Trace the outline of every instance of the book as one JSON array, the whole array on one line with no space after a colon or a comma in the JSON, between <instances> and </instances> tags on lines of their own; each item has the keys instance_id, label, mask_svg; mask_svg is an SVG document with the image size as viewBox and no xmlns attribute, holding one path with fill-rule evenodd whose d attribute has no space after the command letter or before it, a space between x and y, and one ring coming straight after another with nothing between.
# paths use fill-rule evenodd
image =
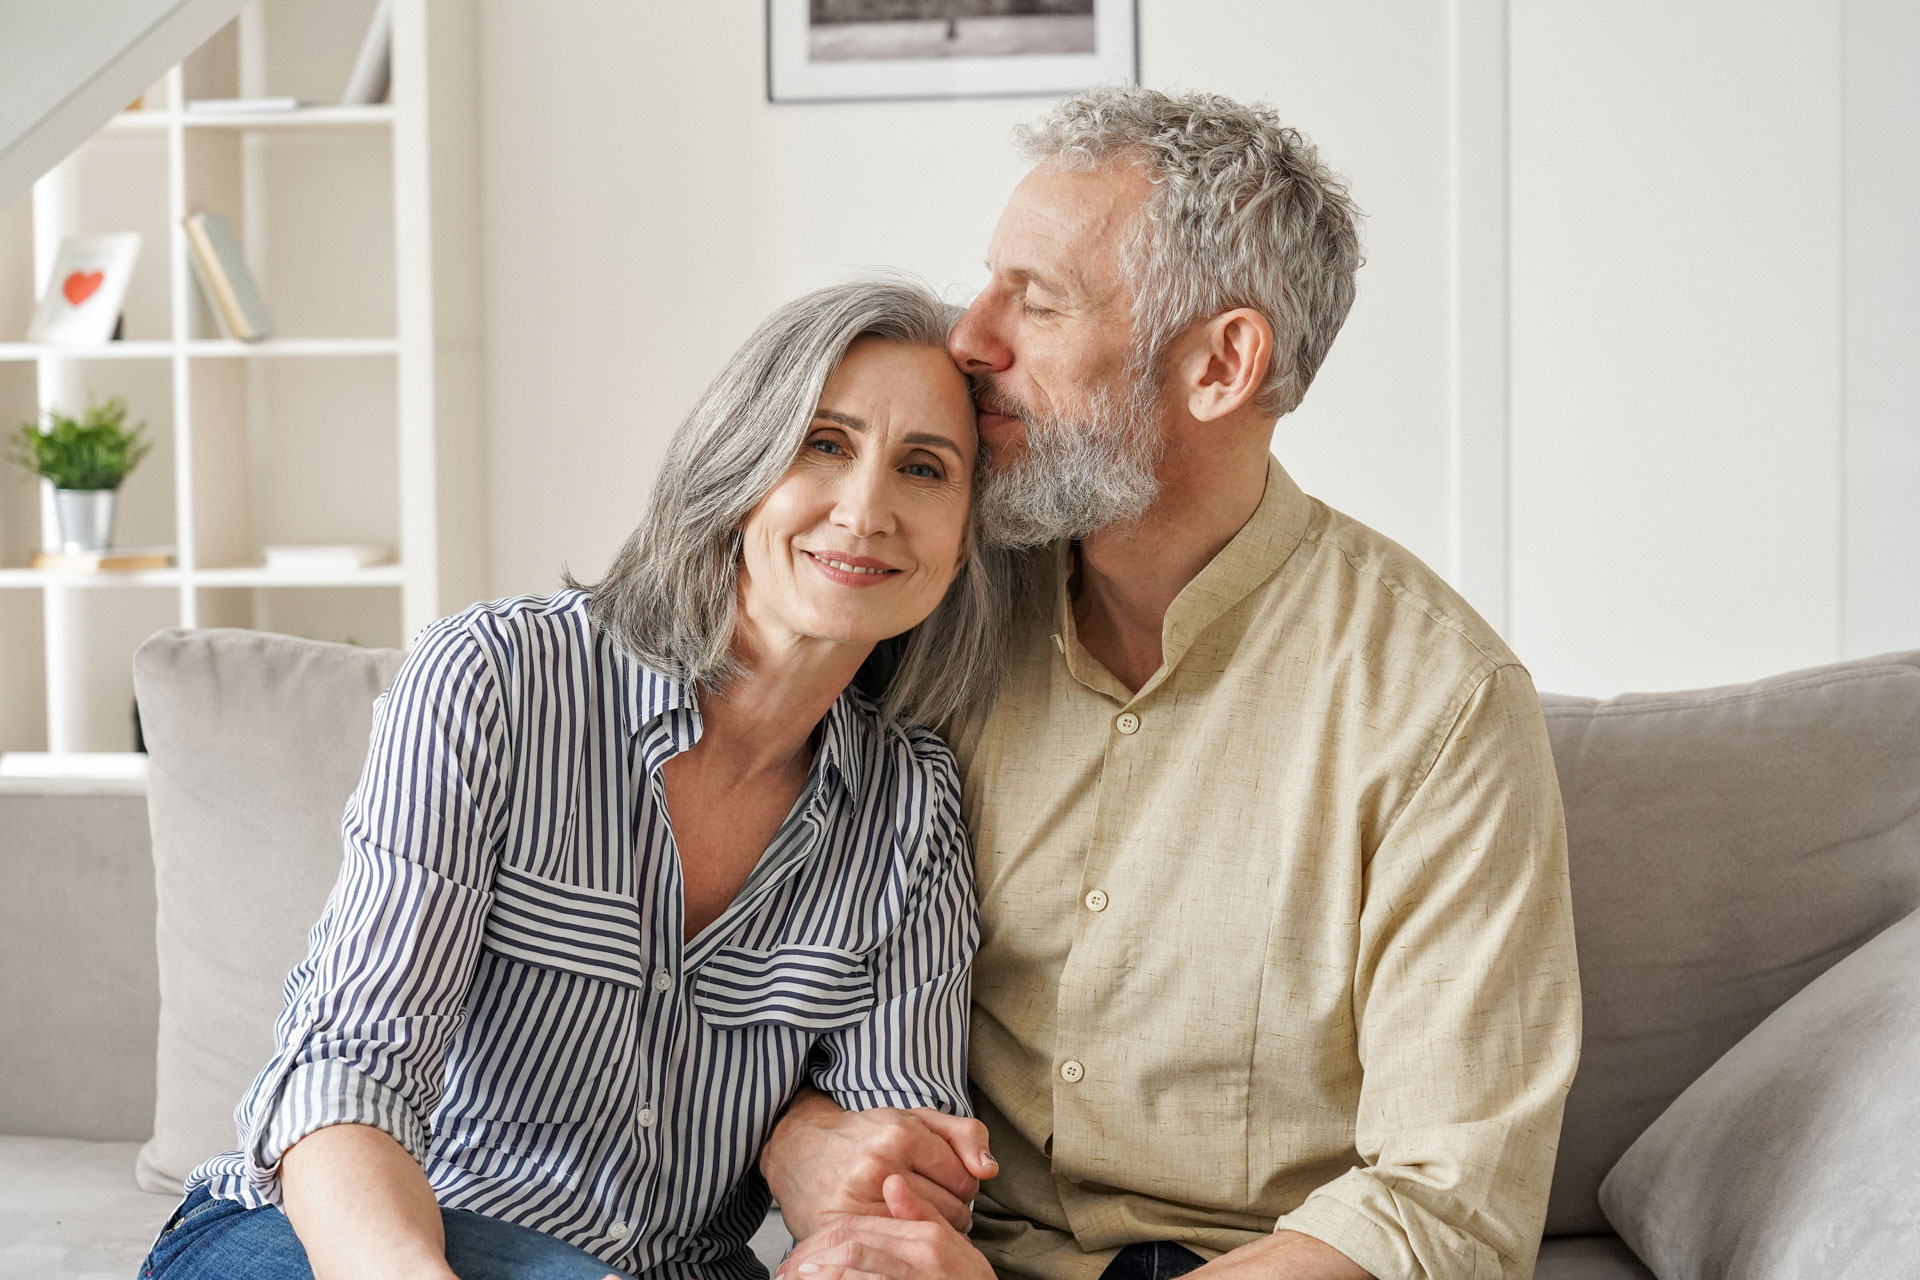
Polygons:
<instances>
[{"instance_id":1,"label":"book","mask_svg":"<svg viewBox=\"0 0 1920 1280\"><path fill-rule=\"evenodd\" d=\"M184 219L193 269L224 336L255 343L272 335L272 323L227 219L219 213L194 213Z\"/></svg>"},{"instance_id":2,"label":"book","mask_svg":"<svg viewBox=\"0 0 1920 1280\"><path fill-rule=\"evenodd\" d=\"M390 87L391 67L392 0L379 0L370 21L340 101L345 105L363 105L383 102L387 99Z\"/></svg>"},{"instance_id":3,"label":"book","mask_svg":"<svg viewBox=\"0 0 1920 1280\"><path fill-rule=\"evenodd\" d=\"M103 551L69 552L63 551L45 551L34 554L30 559L31 568L67 572L121 572L172 567L175 560L172 547L152 547L148 548L113 548Z\"/></svg>"},{"instance_id":4,"label":"book","mask_svg":"<svg viewBox=\"0 0 1920 1280\"><path fill-rule=\"evenodd\" d=\"M293 572L344 572L386 563L392 556L388 547L369 544L284 544L263 547L265 568Z\"/></svg>"},{"instance_id":5,"label":"book","mask_svg":"<svg viewBox=\"0 0 1920 1280\"><path fill-rule=\"evenodd\" d=\"M64 344L96 344L113 339L142 239L139 233L127 233L68 238L62 242L28 332L28 341Z\"/></svg>"},{"instance_id":6,"label":"book","mask_svg":"<svg viewBox=\"0 0 1920 1280\"><path fill-rule=\"evenodd\" d=\"M237 115L294 111L307 104L303 100L289 96L268 96L270 97L194 99L187 102L187 111L192 114L209 115Z\"/></svg>"}]
</instances>

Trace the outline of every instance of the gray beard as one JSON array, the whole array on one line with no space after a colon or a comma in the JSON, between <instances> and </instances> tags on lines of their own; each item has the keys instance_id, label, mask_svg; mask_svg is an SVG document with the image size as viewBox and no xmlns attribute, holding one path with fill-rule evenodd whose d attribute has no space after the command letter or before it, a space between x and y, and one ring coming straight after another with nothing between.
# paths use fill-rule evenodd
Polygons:
<instances>
[{"instance_id":1,"label":"gray beard","mask_svg":"<svg viewBox=\"0 0 1920 1280\"><path fill-rule=\"evenodd\" d=\"M1164 450L1155 417L1158 381L1134 369L1123 380L1124 394L1102 387L1067 415L1037 416L987 383L976 392L982 407L1019 418L1026 426L1024 450L1004 463L991 459L978 496L982 538L991 545L1012 548L1032 547L1137 522L1156 502L1161 488L1156 472Z\"/></svg>"}]
</instances>

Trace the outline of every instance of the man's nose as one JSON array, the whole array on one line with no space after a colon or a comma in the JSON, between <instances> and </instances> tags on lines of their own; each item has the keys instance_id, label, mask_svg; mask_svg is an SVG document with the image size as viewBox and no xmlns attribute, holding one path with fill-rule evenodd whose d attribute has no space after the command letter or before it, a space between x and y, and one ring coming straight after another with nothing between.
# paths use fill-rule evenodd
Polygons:
<instances>
[{"instance_id":1,"label":"man's nose","mask_svg":"<svg viewBox=\"0 0 1920 1280\"><path fill-rule=\"evenodd\" d=\"M950 355L962 371L971 375L1003 372L1012 364L1013 350L999 337L995 320L994 304L989 294L982 293L965 312L950 332L948 346Z\"/></svg>"}]
</instances>

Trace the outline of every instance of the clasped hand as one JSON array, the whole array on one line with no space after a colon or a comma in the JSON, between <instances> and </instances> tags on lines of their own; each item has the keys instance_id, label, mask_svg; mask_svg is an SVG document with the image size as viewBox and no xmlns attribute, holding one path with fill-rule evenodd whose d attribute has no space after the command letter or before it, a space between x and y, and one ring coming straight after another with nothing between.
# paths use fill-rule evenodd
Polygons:
<instances>
[{"instance_id":1,"label":"clasped hand","mask_svg":"<svg viewBox=\"0 0 1920 1280\"><path fill-rule=\"evenodd\" d=\"M808 1092L790 1106L763 1153L760 1166L798 1243L775 1274L775 1280L911 1280L991 1280L992 1270L963 1234L971 1225L970 1200L999 1169L987 1149L984 1125L927 1109L845 1112L825 1097Z\"/></svg>"}]
</instances>

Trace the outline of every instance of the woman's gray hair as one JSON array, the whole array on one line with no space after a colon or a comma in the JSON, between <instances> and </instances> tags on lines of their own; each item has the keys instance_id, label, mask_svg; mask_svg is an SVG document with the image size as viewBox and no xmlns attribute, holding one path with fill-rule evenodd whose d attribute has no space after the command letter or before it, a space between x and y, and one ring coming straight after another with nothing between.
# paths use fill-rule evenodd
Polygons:
<instances>
[{"instance_id":1,"label":"woman's gray hair","mask_svg":"<svg viewBox=\"0 0 1920 1280\"><path fill-rule=\"evenodd\" d=\"M1276 353L1254 403L1262 411L1281 416L1299 404L1351 308L1361 256L1356 220L1361 216L1345 186L1297 131L1283 126L1271 109L1210 93L1167 94L1137 87L1102 87L1065 99L1048 116L1016 130L1015 139L1028 160L1083 170L1118 161L1140 163L1156 188L1122 252L1122 267L1135 294L1136 364L1151 369L1169 342L1195 322L1243 305L1263 313L1275 330Z\"/></svg>"},{"instance_id":2,"label":"woman's gray hair","mask_svg":"<svg viewBox=\"0 0 1920 1280\"><path fill-rule=\"evenodd\" d=\"M704 392L671 439L641 521L599 582L590 587L589 616L610 638L642 663L685 682L720 688L742 672L734 649L742 522L786 472L803 445L826 381L856 340L869 337L903 345L941 349L959 311L916 283L872 279L820 289L781 306L756 329ZM983 546L976 534L977 507L969 523L966 562L933 613L917 627L876 647L857 681L888 717L936 725L966 703L991 693L1001 672L1010 607L1008 555Z\"/></svg>"}]
</instances>

